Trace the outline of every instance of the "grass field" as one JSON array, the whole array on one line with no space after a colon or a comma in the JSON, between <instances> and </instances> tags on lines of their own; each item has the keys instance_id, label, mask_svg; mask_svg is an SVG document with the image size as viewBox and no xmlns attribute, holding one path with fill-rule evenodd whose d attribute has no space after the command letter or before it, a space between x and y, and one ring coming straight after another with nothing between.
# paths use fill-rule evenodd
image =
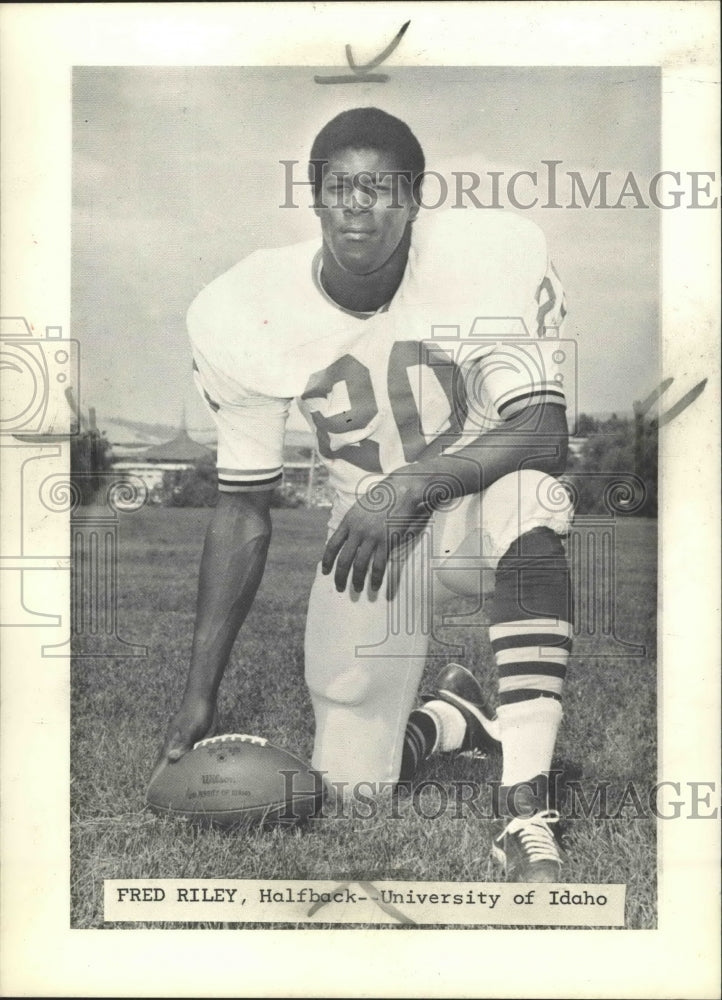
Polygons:
<instances>
[{"instance_id":1,"label":"grass field","mask_svg":"<svg viewBox=\"0 0 722 1000\"><path fill-rule=\"evenodd\" d=\"M197 570L209 510L148 508L121 517L118 603L119 631L124 639L149 646L147 658L78 658L72 668L72 888L72 927L141 926L103 924L103 879L108 878L337 878L350 871L429 880L500 881L499 871L489 860L490 823L471 814L459 818L452 809L435 819L421 817L408 798L395 819L383 803L375 817L312 821L307 830L230 833L196 830L180 822L155 817L144 806L144 790L167 723L181 696L192 634ZM629 519L617 523L616 582L617 635L646 647L645 656L604 655L610 642L585 641L586 656L572 659L565 700L565 715L556 762L590 791L595 781L609 782L609 802L620 805L627 781L644 790L656 781L656 521ZM220 696L222 730L259 734L309 758L312 744L312 710L303 680L303 632L308 589L325 530L325 511L277 510L267 571L254 606L233 653ZM656 920L655 821L632 808L617 809L618 818L570 819L565 837L570 856L563 875L570 882L626 882L628 928L654 928ZM500 778L500 760L456 759L435 759L422 777L446 785L460 779L480 781ZM465 664L474 670L492 698L496 687L484 628L464 628ZM431 653L443 652L441 642L459 641L460 628L436 626ZM430 681L443 661L431 658L426 670ZM434 814L434 801L423 811Z\"/></svg>"}]
</instances>

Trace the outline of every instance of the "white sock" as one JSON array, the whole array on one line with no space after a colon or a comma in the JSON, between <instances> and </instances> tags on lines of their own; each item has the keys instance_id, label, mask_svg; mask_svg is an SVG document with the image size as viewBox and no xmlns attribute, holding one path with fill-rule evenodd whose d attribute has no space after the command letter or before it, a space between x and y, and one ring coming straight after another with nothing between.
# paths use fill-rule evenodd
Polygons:
<instances>
[{"instance_id":1,"label":"white sock","mask_svg":"<svg viewBox=\"0 0 722 1000\"><path fill-rule=\"evenodd\" d=\"M424 704L419 710L427 713L434 720L437 730L437 740L431 752L447 752L459 749L463 742L466 732L466 722L461 712L454 706L442 700L433 700Z\"/></svg>"},{"instance_id":2,"label":"white sock","mask_svg":"<svg viewBox=\"0 0 722 1000\"><path fill-rule=\"evenodd\" d=\"M503 756L502 784L506 786L529 780L539 774L550 770L558 731L562 716L562 704L555 698L539 697L530 700L499 706L497 712L499 721Z\"/></svg>"}]
</instances>

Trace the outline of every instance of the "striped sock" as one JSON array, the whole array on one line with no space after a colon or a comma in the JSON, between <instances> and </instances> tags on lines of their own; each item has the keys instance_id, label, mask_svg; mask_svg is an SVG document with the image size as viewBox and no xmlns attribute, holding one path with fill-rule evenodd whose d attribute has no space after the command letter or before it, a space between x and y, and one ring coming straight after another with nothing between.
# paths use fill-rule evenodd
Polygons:
<instances>
[{"instance_id":1,"label":"striped sock","mask_svg":"<svg viewBox=\"0 0 722 1000\"><path fill-rule=\"evenodd\" d=\"M552 698L539 697L534 700L519 702L506 706L500 706L497 712L503 749L502 786L512 786L525 781L538 774L544 774L551 770L554 748L563 713L560 702Z\"/></svg>"},{"instance_id":2,"label":"striped sock","mask_svg":"<svg viewBox=\"0 0 722 1000\"><path fill-rule=\"evenodd\" d=\"M461 712L455 706L441 700L435 699L427 702L423 707L412 712L409 718L405 734L401 770L401 780L409 780L415 773L423 761L436 751L449 752L461 748L466 734L466 722Z\"/></svg>"},{"instance_id":3,"label":"striped sock","mask_svg":"<svg viewBox=\"0 0 722 1000\"><path fill-rule=\"evenodd\" d=\"M498 713L503 754L502 784L513 785L550 770L556 737L562 716L561 696L572 641L571 598L568 567L560 539L550 529L536 529L519 538L499 562L490 639L499 674Z\"/></svg>"},{"instance_id":4,"label":"striped sock","mask_svg":"<svg viewBox=\"0 0 722 1000\"><path fill-rule=\"evenodd\" d=\"M547 618L534 618L506 622L491 626L489 632L499 676L499 706L506 706L544 696L560 701L572 639L572 627L570 622Z\"/></svg>"},{"instance_id":5,"label":"striped sock","mask_svg":"<svg viewBox=\"0 0 722 1000\"><path fill-rule=\"evenodd\" d=\"M408 781L412 779L425 759L432 753L438 738L438 731L436 722L429 714L422 709L418 709L412 712L407 723L404 739L400 776L400 781Z\"/></svg>"},{"instance_id":6,"label":"striped sock","mask_svg":"<svg viewBox=\"0 0 722 1000\"><path fill-rule=\"evenodd\" d=\"M513 785L550 770L557 734L562 717L561 694L571 642L571 623L548 619L528 619L522 621L510 622L491 627L490 634L499 674L499 704L497 709L503 753L502 785Z\"/></svg>"}]
</instances>

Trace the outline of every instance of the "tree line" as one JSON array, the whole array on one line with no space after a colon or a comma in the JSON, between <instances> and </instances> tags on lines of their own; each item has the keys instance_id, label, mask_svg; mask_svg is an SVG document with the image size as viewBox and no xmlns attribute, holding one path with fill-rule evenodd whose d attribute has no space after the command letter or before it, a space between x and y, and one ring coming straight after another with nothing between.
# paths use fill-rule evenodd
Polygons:
<instances>
[{"instance_id":1,"label":"tree line","mask_svg":"<svg viewBox=\"0 0 722 1000\"><path fill-rule=\"evenodd\" d=\"M628 418L614 414L603 420L583 413L578 417L574 451L570 450L567 471L563 477L575 497L577 512L581 514L608 513L605 497L607 488L616 481L633 481L638 494L634 502L629 504L629 516L657 516L658 433L655 424L640 417ZM111 447L105 436L93 427L71 439L71 478L75 479L81 504L97 502L102 475L110 470L112 458ZM214 459L210 456L185 470L165 473L162 486L155 491L154 501L166 506L214 506L217 500L217 485ZM274 502L278 506L300 506L306 498L288 483L278 489ZM625 513L622 506L616 513Z\"/></svg>"},{"instance_id":2,"label":"tree line","mask_svg":"<svg viewBox=\"0 0 722 1000\"><path fill-rule=\"evenodd\" d=\"M629 515L653 517L657 515L658 489L658 431L656 425L638 415L632 418L621 418L614 414L603 420L581 413L578 419L575 440L578 444L577 454L570 453L566 476L573 487L577 500L577 513L592 514L609 512L605 500L605 490L616 482L633 482L635 495L629 506ZM625 513L623 507L615 509L617 513Z\"/></svg>"}]
</instances>

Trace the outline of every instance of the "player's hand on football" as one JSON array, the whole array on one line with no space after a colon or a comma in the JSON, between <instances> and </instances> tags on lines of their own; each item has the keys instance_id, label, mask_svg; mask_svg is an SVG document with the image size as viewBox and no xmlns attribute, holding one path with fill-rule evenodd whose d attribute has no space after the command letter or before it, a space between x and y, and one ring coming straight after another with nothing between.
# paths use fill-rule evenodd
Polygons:
<instances>
[{"instance_id":1,"label":"player's hand on football","mask_svg":"<svg viewBox=\"0 0 722 1000\"><path fill-rule=\"evenodd\" d=\"M343 592L349 582L354 591L362 592L368 581L373 592L380 589L392 554L399 546L415 537L424 527L430 514L429 510L422 510L411 493L392 489L390 498L384 503L378 492L381 482L352 506L326 544L321 564L322 572L328 576L335 566L334 581L337 591Z\"/></svg>"},{"instance_id":2,"label":"player's hand on football","mask_svg":"<svg viewBox=\"0 0 722 1000\"><path fill-rule=\"evenodd\" d=\"M185 699L180 708L170 721L161 753L161 761L173 762L178 760L193 747L195 743L214 733L217 728L217 715L214 702L204 699Z\"/></svg>"}]
</instances>

